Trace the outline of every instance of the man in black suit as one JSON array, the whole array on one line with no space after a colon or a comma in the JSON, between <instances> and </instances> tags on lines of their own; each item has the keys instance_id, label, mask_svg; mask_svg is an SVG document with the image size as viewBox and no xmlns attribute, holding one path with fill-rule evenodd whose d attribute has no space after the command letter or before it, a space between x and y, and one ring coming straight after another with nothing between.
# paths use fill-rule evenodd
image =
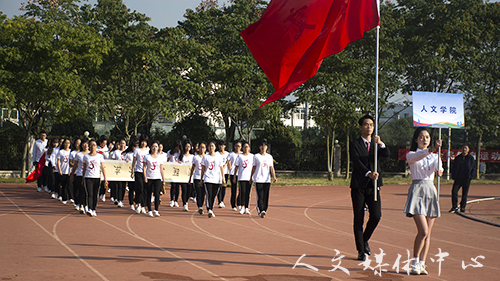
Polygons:
<instances>
[{"instance_id":1,"label":"man in black suit","mask_svg":"<svg viewBox=\"0 0 500 281\"><path fill-rule=\"evenodd\" d=\"M469 148L466 144L462 148L462 153L455 157L452 169L452 178L454 182L452 189L452 207L449 212L453 213L458 211L458 191L462 186L462 196L460 204L460 212L465 212L465 208L467 203L467 198L471 180L474 176L475 169L474 164L474 160L473 156L469 154Z\"/></svg>"},{"instance_id":2,"label":"man in black suit","mask_svg":"<svg viewBox=\"0 0 500 281\"><path fill-rule=\"evenodd\" d=\"M379 136L372 136L374 129L374 118L368 115L364 115L358 122L361 133L361 137L355 140L350 143L350 157L353 164L352 175L350 187L354 218L354 233L357 251L358 251L358 260L366 260L365 253L370 255L371 253L368 243L371 236L379 222L381 217L380 186L383 186L382 177L374 169L375 153L375 149L378 149L378 157L389 157L390 153L389 150L381 140ZM369 214L369 219L363 232L365 205L368 206ZM375 201L374 191L374 180L377 180L377 201Z\"/></svg>"}]
</instances>

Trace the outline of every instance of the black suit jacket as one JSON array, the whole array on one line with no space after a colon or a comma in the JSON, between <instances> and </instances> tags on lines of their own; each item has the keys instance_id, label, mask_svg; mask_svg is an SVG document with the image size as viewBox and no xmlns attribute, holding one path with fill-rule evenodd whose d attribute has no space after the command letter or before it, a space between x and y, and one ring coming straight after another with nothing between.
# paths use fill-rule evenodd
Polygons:
<instances>
[{"instance_id":1,"label":"black suit jacket","mask_svg":"<svg viewBox=\"0 0 500 281\"><path fill-rule=\"evenodd\" d=\"M470 154L466 155L465 157L461 154L457 156L456 155L452 168L452 172L451 172L453 181L459 179L464 180L470 180L474 178L475 171L475 167L474 163L475 163L474 157ZM462 171L463 173L460 172Z\"/></svg>"},{"instance_id":2,"label":"black suit jacket","mask_svg":"<svg viewBox=\"0 0 500 281\"><path fill-rule=\"evenodd\" d=\"M374 172L374 166L375 156L374 154L376 146L378 149L378 158L390 156L390 152L387 146L383 149L381 148L372 141L370 145L370 150L368 153L366 146L362 137L357 139L350 142L350 157L353 165L352 170L352 175L350 187L353 188L368 188L373 187L373 181L369 178L364 175L369 171ZM380 174L377 182L378 186L383 186L383 180Z\"/></svg>"}]
</instances>

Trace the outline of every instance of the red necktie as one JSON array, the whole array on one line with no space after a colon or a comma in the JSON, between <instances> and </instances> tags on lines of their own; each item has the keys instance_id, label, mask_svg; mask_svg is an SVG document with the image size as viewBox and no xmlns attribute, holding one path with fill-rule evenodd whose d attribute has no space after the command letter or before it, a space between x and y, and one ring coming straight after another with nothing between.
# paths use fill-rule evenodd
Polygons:
<instances>
[{"instance_id":1,"label":"red necktie","mask_svg":"<svg viewBox=\"0 0 500 281\"><path fill-rule=\"evenodd\" d=\"M370 142L366 141L365 143L367 148L368 153L370 150Z\"/></svg>"}]
</instances>

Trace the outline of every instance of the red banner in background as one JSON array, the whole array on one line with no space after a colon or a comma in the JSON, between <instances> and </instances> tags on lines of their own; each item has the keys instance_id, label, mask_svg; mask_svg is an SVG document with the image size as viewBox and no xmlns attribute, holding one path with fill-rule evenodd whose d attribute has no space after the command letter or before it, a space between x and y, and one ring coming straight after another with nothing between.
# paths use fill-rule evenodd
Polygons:
<instances>
[{"instance_id":1,"label":"red banner in background","mask_svg":"<svg viewBox=\"0 0 500 281\"><path fill-rule=\"evenodd\" d=\"M485 162L500 163L500 150L481 150L480 155L480 162ZM409 151L409 149L399 149L398 152L398 160L402 161L406 161L406 155ZM455 157L461 153L461 149L452 149L450 152L450 157L451 161L454 161ZM447 161L446 156L447 158L447 149L442 149L441 152L442 161L446 162ZM471 149L470 153L476 160L476 151Z\"/></svg>"}]
</instances>

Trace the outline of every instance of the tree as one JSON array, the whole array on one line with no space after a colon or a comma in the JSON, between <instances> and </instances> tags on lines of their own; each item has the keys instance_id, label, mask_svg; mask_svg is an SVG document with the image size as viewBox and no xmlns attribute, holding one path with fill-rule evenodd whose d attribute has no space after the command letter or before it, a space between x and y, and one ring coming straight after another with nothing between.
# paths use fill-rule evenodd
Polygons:
<instances>
[{"instance_id":1,"label":"tree","mask_svg":"<svg viewBox=\"0 0 500 281\"><path fill-rule=\"evenodd\" d=\"M44 111L56 110L61 107L70 99L80 93L84 92L83 84L79 75L80 71L99 65L102 61L102 57L108 50L106 42L88 26L79 25L75 26L67 22L42 22L22 17L13 17L15 18L4 21L0 27L0 67L1 71L0 80L2 87L2 99L19 111L20 124L25 132L25 142L21 177L25 176L29 140L31 135L39 129Z\"/></svg>"}]
</instances>

